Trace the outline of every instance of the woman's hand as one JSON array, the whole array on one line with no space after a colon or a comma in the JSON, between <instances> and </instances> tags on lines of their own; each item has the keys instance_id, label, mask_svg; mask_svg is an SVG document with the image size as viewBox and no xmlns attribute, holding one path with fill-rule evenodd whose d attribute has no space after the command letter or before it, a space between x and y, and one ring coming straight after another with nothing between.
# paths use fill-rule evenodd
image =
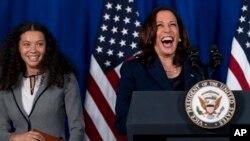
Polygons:
<instances>
[{"instance_id":1,"label":"woman's hand","mask_svg":"<svg viewBox=\"0 0 250 141\"><path fill-rule=\"evenodd\" d=\"M29 132L18 134L12 134L9 139L9 141L45 141L45 137L40 134L39 132L33 131L29 131Z\"/></svg>"}]
</instances>

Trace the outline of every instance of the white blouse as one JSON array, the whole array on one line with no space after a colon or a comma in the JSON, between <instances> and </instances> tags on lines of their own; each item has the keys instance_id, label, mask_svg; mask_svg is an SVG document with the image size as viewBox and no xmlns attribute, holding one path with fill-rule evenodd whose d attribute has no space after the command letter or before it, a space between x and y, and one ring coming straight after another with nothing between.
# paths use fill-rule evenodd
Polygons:
<instances>
[{"instance_id":1,"label":"white blouse","mask_svg":"<svg viewBox=\"0 0 250 141\"><path fill-rule=\"evenodd\" d=\"M35 85L33 90L33 94L31 91L31 79L33 78L29 77L23 77L22 86L21 88L22 100L23 107L27 114L29 115L31 111L33 104L34 99L36 95L37 91L39 88L41 83L42 77L42 75L35 75L37 76L33 76L31 77L35 77Z\"/></svg>"}]
</instances>

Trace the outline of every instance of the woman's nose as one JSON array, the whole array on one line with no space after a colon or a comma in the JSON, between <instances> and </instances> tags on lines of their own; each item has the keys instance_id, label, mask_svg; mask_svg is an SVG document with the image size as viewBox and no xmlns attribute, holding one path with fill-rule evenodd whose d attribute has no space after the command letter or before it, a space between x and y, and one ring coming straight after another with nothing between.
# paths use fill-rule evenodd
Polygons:
<instances>
[{"instance_id":1,"label":"woman's nose","mask_svg":"<svg viewBox=\"0 0 250 141\"><path fill-rule=\"evenodd\" d=\"M37 44L32 44L30 51L35 52L36 52L37 46Z\"/></svg>"},{"instance_id":2,"label":"woman's nose","mask_svg":"<svg viewBox=\"0 0 250 141\"><path fill-rule=\"evenodd\" d=\"M171 29L169 25L165 25L164 28L164 32L170 32L171 30Z\"/></svg>"}]
</instances>

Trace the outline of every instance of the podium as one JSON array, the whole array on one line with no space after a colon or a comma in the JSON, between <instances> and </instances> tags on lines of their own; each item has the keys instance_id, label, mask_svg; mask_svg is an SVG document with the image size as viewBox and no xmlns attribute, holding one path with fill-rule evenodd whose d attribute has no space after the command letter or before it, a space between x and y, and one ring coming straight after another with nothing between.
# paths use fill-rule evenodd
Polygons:
<instances>
[{"instance_id":1,"label":"podium","mask_svg":"<svg viewBox=\"0 0 250 141\"><path fill-rule=\"evenodd\" d=\"M250 114L249 110L250 108L250 91L233 91L236 101L236 110L233 117L229 123L220 128L214 129L206 129L199 127L193 123L191 121L186 113L185 108L185 98L188 91L134 91L129 111L127 122L127 129L128 137L129 141L146 141L150 140L155 141L193 141L205 141L209 140L222 141L229 141L229 137L230 127L233 125L246 125L246 124L250 125Z\"/></svg>"}]
</instances>

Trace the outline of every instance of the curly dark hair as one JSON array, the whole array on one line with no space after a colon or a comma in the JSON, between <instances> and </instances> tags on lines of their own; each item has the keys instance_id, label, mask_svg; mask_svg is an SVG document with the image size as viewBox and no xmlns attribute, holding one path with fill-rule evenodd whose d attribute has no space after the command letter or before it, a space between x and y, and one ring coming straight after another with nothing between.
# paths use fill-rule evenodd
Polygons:
<instances>
[{"instance_id":1,"label":"curly dark hair","mask_svg":"<svg viewBox=\"0 0 250 141\"><path fill-rule=\"evenodd\" d=\"M158 12L163 11L171 11L175 16L177 20L177 22L179 26L179 30L180 34L181 42L178 43L175 56L173 62L176 65L181 65L186 59L188 55L189 41L187 30L185 28L180 18L175 10L171 8L167 7L159 7L155 9L150 13L150 14L145 20L140 28L139 35L140 40L139 45L141 52L137 57L139 57L141 61L146 67L150 67L154 59L157 55L154 49L154 45L155 43L157 30L156 17Z\"/></svg>"},{"instance_id":2,"label":"curly dark hair","mask_svg":"<svg viewBox=\"0 0 250 141\"><path fill-rule=\"evenodd\" d=\"M19 48L18 47L20 39L22 34L28 31L39 31L43 33L45 38L46 44L46 51L41 67L41 72L49 71L49 85L54 85L59 87L63 87L64 83L64 74L74 73L76 76L76 71L74 67L63 55L58 49L57 43L56 43L55 39L46 26L39 23L33 22L24 22L15 27L14 29L7 37L1 45L2 52L0 58L2 70L1 69L0 85L0 89L7 89L11 86L17 84L18 78L20 74L25 72L26 68L25 62L23 61L19 52Z\"/></svg>"}]
</instances>

